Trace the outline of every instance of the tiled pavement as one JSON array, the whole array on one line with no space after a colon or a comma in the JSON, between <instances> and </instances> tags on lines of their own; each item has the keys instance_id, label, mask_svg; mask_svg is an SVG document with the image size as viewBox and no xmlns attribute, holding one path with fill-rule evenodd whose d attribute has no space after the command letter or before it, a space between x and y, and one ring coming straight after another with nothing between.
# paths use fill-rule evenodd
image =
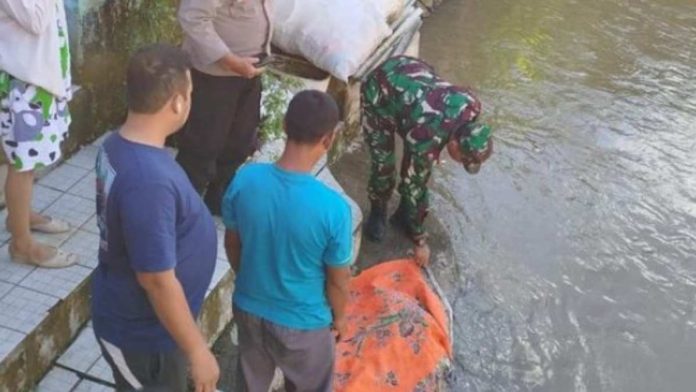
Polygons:
<instances>
[{"instance_id":1,"label":"tiled pavement","mask_svg":"<svg viewBox=\"0 0 696 392\"><path fill-rule=\"evenodd\" d=\"M99 140L94 145L88 146L38 181L33 194L33 205L34 209L69 222L74 227L68 234L53 236L40 236L40 240L78 254L80 258L79 264L66 269L54 270L36 268L11 262L7 251L9 236L3 224L6 212L0 212L0 368L5 365L4 360L19 348L22 343L48 315L52 308L80 286L90 275L97 263L98 238L94 201L94 186L95 176L92 169L98 149ZM93 391L103 391L112 390L107 386L112 382L110 371L100 353L90 326L82 330L69 348L57 359L56 364L37 386L38 392ZM218 252L219 256L211 286L208 290L209 294L230 271L221 242ZM328 171L323 169L323 163L317 167L317 176L330 186L339 186ZM353 202L355 230L361 220L360 210ZM218 220L219 239L223 238L223 227Z\"/></svg>"},{"instance_id":2,"label":"tiled pavement","mask_svg":"<svg viewBox=\"0 0 696 392\"><path fill-rule=\"evenodd\" d=\"M89 267L89 259L82 260L88 266L80 265L60 270L38 269L34 267L11 262L8 252L8 235L4 223L7 212L3 211L0 217L0 361L19 344L24 337L35 329L54 305L63 299L88 277L93 267ZM88 246L78 241L85 238L80 229L94 214L94 191L77 196L68 192L81 185L80 181L89 177L91 170L83 166L73 165L72 159L54 170L40 180L35 187L33 198L33 207L37 210L68 221L76 228L65 235L51 236L40 236L39 240L58 246L68 242L74 246ZM83 153L78 153L75 157L84 157Z\"/></svg>"},{"instance_id":3,"label":"tiled pavement","mask_svg":"<svg viewBox=\"0 0 696 392\"><path fill-rule=\"evenodd\" d=\"M25 341L30 341L30 336L58 305L87 279L96 265L96 237L86 225L90 223L95 212L94 201L94 177L91 171L97 147L87 147L39 180L35 186L32 201L34 210L68 221L74 228L68 233L57 235L36 235L37 239L49 244L66 248L80 254L80 263L69 268L56 270L36 268L11 262L8 252L9 235L4 224L6 212L0 214L0 367L10 364L4 361L10 356L19 352ZM46 377L39 390L52 391L70 391L79 379L75 373L56 368ZM88 159L92 160L91 166L87 164Z\"/></svg>"},{"instance_id":4,"label":"tiled pavement","mask_svg":"<svg viewBox=\"0 0 696 392\"><path fill-rule=\"evenodd\" d=\"M114 391L110 386L113 382L111 371L106 362L102 356L91 326L87 326L80 333L69 348L57 359L56 365L37 386L37 392L98 391Z\"/></svg>"}]
</instances>

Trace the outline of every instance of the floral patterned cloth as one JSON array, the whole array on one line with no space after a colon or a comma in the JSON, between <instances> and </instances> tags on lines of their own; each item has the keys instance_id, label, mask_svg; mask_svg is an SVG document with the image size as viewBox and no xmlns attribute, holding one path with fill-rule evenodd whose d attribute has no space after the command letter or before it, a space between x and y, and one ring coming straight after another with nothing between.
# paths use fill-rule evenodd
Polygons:
<instances>
[{"instance_id":1,"label":"floral patterned cloth","mask_svg":"<svg viewBox=\"0 0 696 392\"><path fill-rule=\"evenodd\" d=\"M449 368L452 351L445 309L439 298L429 287L419 267L409 260L400 260L380 264L365 271L351 281L351 296L347 311L349 331L344 340L336 346L336 370L334 388L336 392L388 391L421 392L439 391Z\"/></svg>"}]
</instances>

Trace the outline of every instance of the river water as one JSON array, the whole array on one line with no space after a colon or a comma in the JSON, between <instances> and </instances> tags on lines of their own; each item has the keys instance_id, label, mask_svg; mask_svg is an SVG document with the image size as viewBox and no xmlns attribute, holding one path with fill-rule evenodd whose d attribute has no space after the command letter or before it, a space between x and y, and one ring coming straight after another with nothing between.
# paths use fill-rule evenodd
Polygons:
<instances>
[{"instance_id":1,"label":"river water","mask_svg":"<svg viewBox=\"0 0 696 392\"><path fill-rule=\"evenodd\" d=\"M447 162L435 175L434 214L451 234L456 256L452 276L456 284L450 295L456 313L456 391L573 391L696 391L696 0L449 0L425 23L421 55L452 81L473 86L484 103L485 117L495 126L496 154L476 177Z\"/></svg>"}]
</instances>

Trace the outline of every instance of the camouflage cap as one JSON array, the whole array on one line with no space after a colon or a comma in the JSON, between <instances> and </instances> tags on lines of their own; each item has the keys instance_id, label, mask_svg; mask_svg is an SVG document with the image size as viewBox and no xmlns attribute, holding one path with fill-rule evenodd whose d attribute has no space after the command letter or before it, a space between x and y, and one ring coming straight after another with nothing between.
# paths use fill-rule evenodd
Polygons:
<instances>
[{"instance_id":1,"label":"camouflage cap","mask_svg":"<svg viewBox=\"0 0 696 392\"><path fill-rule=\"evenodd\" d=\"M491 127L486 124L476 122L472 122L461 127L460 132L458 136L460 149L461 149L462 153L473 152L481 152L487 149L491 133Z\"/></svg>"}]
</instances>

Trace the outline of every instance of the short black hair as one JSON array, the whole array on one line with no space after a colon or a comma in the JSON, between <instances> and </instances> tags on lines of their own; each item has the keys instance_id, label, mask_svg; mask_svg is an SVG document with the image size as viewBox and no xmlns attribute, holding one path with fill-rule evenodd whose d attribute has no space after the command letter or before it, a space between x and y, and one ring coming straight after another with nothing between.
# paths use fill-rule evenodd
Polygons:
<instances>
[{"instance_id":1,"label":"short black hair","mask_svg":"<svg viewBox=\"0 0 696 392\"><path fill-rule=\"evenodd\" d=\"M189 86L189 81L187 74L190 68L190 60L186 53L179 48L166 44L155 44L141 48L131 57L127 70L127 100L129 110L137 113L152 114L157 112L176 94L185 94Z\"/></svg>"},{"instance_id":2,"label":"short black hair","mask_svg":"<svg viewBox=\"0 0 696 392\"><path fill-rule=\"evenodd\" d=\"M339 110L335 101L329 94L315 90L306 90L300 92L294 96L289 105L285 118L286 132L289 140L295 142L305 144L311 144L316 143L328 134L334 131L339 121Z\"/></svg>"}]
</instances>

